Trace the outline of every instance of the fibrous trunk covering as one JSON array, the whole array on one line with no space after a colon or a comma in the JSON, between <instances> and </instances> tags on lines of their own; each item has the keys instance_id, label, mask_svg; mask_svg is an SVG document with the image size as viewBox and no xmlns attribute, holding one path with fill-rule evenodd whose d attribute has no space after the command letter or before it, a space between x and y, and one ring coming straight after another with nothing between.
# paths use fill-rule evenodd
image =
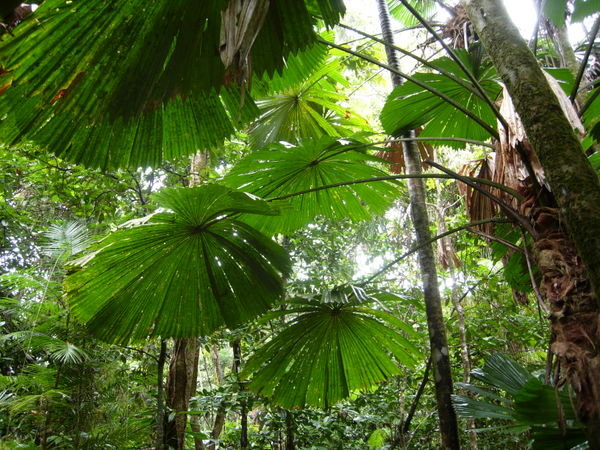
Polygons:
<instances>
[{"instance_id":1,"label":"fibrous trunk covering","mask_svg":"<svg viewBox=\"0 0 600 450\"><path fill-rule=\"evenodd\" d=\"M555 339L551 350L556 354L563 373L576 394L576 409L578 417L586 427L590 447L600 448L600 313L597 294L600 287L600 186L597 177L589 165L573 132L573 126L568 120L533 56L511 22L499 0L472 0L465 3L467 11L507 88L522 122L533 151L539 160L545 180L539 178L536 186L533 178L523 180L521 188L525 200L520 206L521 213L531 219L534 233L534 253L541 276L540 292L549 304L551 327ZM529 167L535 166L532 153L522 152ZM551 192L544 188L545 183Z\"/></svg>"}]
</instances>

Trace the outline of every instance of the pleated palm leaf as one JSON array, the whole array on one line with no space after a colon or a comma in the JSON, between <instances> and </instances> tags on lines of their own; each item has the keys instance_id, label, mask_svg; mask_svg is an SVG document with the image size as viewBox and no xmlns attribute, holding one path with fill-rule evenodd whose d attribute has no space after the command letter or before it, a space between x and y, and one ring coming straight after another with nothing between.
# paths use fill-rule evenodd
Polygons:
<instances>
[{"instance_id":1,"label":"pleated palm leaf","mask_svg":"<svg viewBox=\"0 0 600 450\"><path fill-rule=\"evenodd\" d=\"M72 221L66 221L64 222L50 225L44 235L45 241L43 245L44 250L51 256L57 259L68 259L77 254L83 251L92 244L93 240L84 224Z\"/></svg>"},{"instance_id":2,"label":"pleated palm leaf","mask_svg":"<svg viewBox=\"0 0 600 450\"><path fill-rule=\"evenodd\" d=\"M356 221L369 219L375 214L381 214L387 209L398 195L398 190L393 182L383 181L360 183L324 189L322 188L340 183L352 182L387 175L384 171L369 163L382 161L365 153L365 146L356 142L336 140L330 137L325 137L318 140L304 140L297 146L281 143L273 144L266 150L254 152L238 163L222 182L264 198L272 198L288 196L286 213L278 217L273 217L266 221L251 217L245 218L250 224L268 233L289 233L298 229L320 215L334 219L347 218ZM299 195L294 194L312 189L321 189Z\"/></svg>"},{"instance_id":3,"label":"pleated palm leaf","mask_svg":"<svg viewBox=\"0 0 600 450\"><path fill-rule=\"evenodd\" d=\"M380 115L380 120L387 134L400 136L411 130L423 127L418 137L456 137L484 141L491 137L490 132L440 97L413 82L408 81L391 93ZM496 129L496 117L491 108L479 97L471 91L443 75L429 72L420 72L413 75L414 78L435 89L456 102L478 117L492 129ZM484 60L480 49L475 47L469 52L462 50L453 51L477 79L489 98L495 100L501 92L501 86L498 82L495 71L488 60ZM446 56L433 61L437 67L452 74L467 84L471 83L457 63ZM461 142L431 141L430 145L441 145L464 148L466 144Z\"/></svg>"},{"instance_id":4,"label":"pleated palm leaf","mask_svg":"<svg viewBox=\"0 0 600 450\"><path fill-rule=\"evenodd\" d=\"M333 59L319 68L312 76L300 83L257 101L260 112L260 116L251 127L249 134L251 146L255 149L261 149L272 142L283 141L296 143L302 138L318 138L326 135L339 137L352 135L351 128L358 130L365 129L368 125L367 121L339 104L345 99L345 95L339 92L338 85L349 86L347 79L342 75L340 61ZM286 75L287 70L282 74Z\"/></svg>"},{"instance_id":5,"label":"pleated palm leaf","mask_svg":"<svg viewBox=\"0 0 600 450\"><path fill-rule=\"evenodd\" d=\"M283 294L282 277L290 269L287 254L279 245L246 224L234 219L240 212L265 215L278 213L264 201L219 185L207 185L193 188L165 190L155 196L159 205L173 212L156 214L146 224L116 232L100 243L92 258L83 258L84 268L67 277L66 288L70 304L76 317L85 322L92 333L104 340L121 343L150 336L175 337L179 338L208 335L221 326L234 327L267 311L272 303Z\"/></svg>"},{"instance_id":6,"label":"pleated palm leaf","mask_svg":"<svg viewBox=\"0 0 600 450\"><path fill-rule=\"evenodd\" d=\"M534 449L560 449L569 448L582 444L585 440L583 429L577 421L567 390L559 391L555 387L546 385L513 360L502 354L496 354L487 359L483 369L472 371L473 377L488 386L460 383L456 384L473 393L474 397L458 395L453 396L454 407L459 417L481 419L495 419L504 422L500 425L483 428L476 431L483 431L495 429L510 433L532 431ZM499 391L504 391L506 395L500 395ZM561 430L560 422L565 430Z\"/></svg>"},{"instance_id":7,"label":"pleated palm leaf","mask_svg":"<svg viewBox=\"0 0 600 450\"><path fill-rule=\"evenodd\" d=\"M360 390L364 391L372 388L377 384L403 372L398 364L413 366L420 356L418 350L401 332L411 337L415 336L414 331L403 322L389 314L361 305L368 298L356 293L357 288L337 290L319 298L293 300L289 309L269 314L268 318L291 314L293 318L280 333L264 344L251 356L242 372L242 377L250 380L246 386L252 391L269 398L274 403L288 409L310 406L327 408Z\"/></svg>"},{"instance_id":8,"label":"pleated palm leaf","mask_svg":"<svg viewBox=\"0 0 600 450\"><path fill-rule=\"evenodd\" d=\"M236 86L245 83L251 75L249 61L253 72L261 76L270 76L283 67L287 55L309 47L315 39L313 14L321 16L327 25L335 24L344 10L341 0L245 1L244 6L255 16L220 14L242 6L238 0L224 1L159 0L154 2L87 0L45 0L33 14L14 30L14 36L4 40L0 47L0 139L7 144L32 140L60 156L94 167L157 165L163 160L195 152L199 148L210 148L232 134L236 126L250 121L258 112L252 100Z\"/></svg>"}]
</instances>

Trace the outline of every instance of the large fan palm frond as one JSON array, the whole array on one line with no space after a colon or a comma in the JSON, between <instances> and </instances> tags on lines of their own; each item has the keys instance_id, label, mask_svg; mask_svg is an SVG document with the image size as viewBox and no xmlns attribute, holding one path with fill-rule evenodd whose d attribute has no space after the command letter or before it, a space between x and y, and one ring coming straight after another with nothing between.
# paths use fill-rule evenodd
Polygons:
<instances>
[{"instance_id":1,"label":"large fan palm frond","mask_svg":"<svg viewBox=\"0 0 600 450\"><path fill-rule=\"evenodd\" d=\"M248 123L258 112L251 99L234 86L243 70L238 67L245 63L234 57L237 63L226 68L219 54L235 43L222 40L221 31L241 24L222 25L222 12L229 4L223 1L161 0L141 3L134 0L111 2L100 0L47 0L0 46L0 114L3 118L0 133L1 141L13 143L29 139L68 159L96 167L155 165L166 159L187 154L215 145L232 134L238 122ZM311 45L315 39L313 14L320 14L329 26L336 22L343 11L342 2L296 0L291 1L271 0L265 19L252 22L255 29L248 31L249 42L234 42L251 55L253 72L267 77L283 67L285 57Z\"/></svg>"},{"instance_id":2,"label":"large fan palm frond","mask_svg":"<svg viewBox=\"0 0 600 450\"><path fill-rule=\"evenodd\" d=\"M287 254L279 245L232 216L240 213L271 214L277 213L263 201L218 185L208 185L194 188L166 190L156 195L158 203L174 212L154 215L148 224L115 232L100 244L96 254L86 263L84 268L66 278L66 288L74 314L88 325L90 331L105 340L119 342L159 335L163 337L190 337L210 334L220 326L234 327L267 311L271 305L283 292L282 277L289 269Z\"/></svg>"},{"instance_id":3,"label":"large fan palm frond","mask_svg":"<svg viewBox=\"0 0 600 450\"><path fill-rule=\"evenodd\" d=\"M381 123L388 134L398 136L422 126L422 130L418 137L458 137L483 141L491 137L488 131L476 122L435 94L409 81L394 90L388 98L380 116ZM496 116L490 107L477 95L443 75L432 73L415 73L413 77L444 94L473 113L492 128L496 128ZM501 86L495 78L495 70L487 60L481 60L480 52L475 47L470 53L464 50L456 50L455 53L479 81L489 98L496 99L501 91ZM452 74L466 83L470 83L458 65L448 57L443 57L432 62L439 68ZM466 143L444 141L442 145L464 148ZM431 145L441 145L439 141L431 141Z\"/></svg>"},{"instance_id":4,"label":"large fan palm frond","mask_svg":"<svg viewBox=\"0 0 600 450\"><path fill-rule=\"evenodd\" d=\"M483 369L472 371L473 377L488 386L460 383L456 383L476 397L453 395L454 407L459 417L482 419L499 419L505 422L500 425L479 430L495 429L513 432L533 431L533 449L557 449L570 448L585 441L583 429L577 422L568 393L544 384L512 359L502 354L496 354L487 359ZM561 430L558 424L563 421L565 429ZM497 390L504 391L506 396L500 395Z\"/></svg>"},{"instance_id":5,"label":"large fan palm frond","mask_svg":"<svg viewBox=\"0 0 600 450\"><path fill-rule=\"evenodd\" d=\"M84 224L71 221L64 222L50 225L44 234L45 240L43 247L45 251L49 253L52 257L59 259L68 259L84 250L92 244L93 240Z\"/></svg>"},{"instance_id":6,"label":"large fan palm frond","mask_svg":"<svg viewBox=\"0 0 600 450\"><path fill-rule=\"evenodd\" d=\"M353 134L348 128L365 129L368 125L367 121L355 113L351 112L339 104L347 97L336 89L338 85L347 86L348 82L341 72L339 59L333 59L319 68L311 77L300 83L257 101L261 116L255 121L250 130L250 144L255 149L263 149L267 144L279 141L297 142L303 138L318 138L325 135L334 136L347 136ZM283 72L284 76L288 69Z\"/></svg>"},{"instance_id":7,"label":"large fan palm frond","mask_svg":"<svg viewBox=\"0 0 600 450\"><path fill-rule=\"evenodd\" d=\"M419 357L419 351L399 330L415 333L405 324L389 314L362 306L355 296L343 296L354 298L349 302L342 302L342 296L329 296L329 302L316 299L296 299L288 309L277 314L296 314L279 334L258 349L249 359L242 373L243 378L249 378L248 388L255 393L268 397L275 403L287 409L304 407L308 405L327 408L358 390L368 390L378 383L402 372L397 363L412 367Z\"/></svg>"},{"instance_id":8,"label":"large fan palm frond","mask_svg":"<svg viewBox=\"0 0 600 450\"><path fill-rule=\"evenodd\" d=\"M381 170L367 163L380 160L364 153L364 145L347 141L338 141L333 138L326 137L319 140L305 140L298 146L283 144L272 144L268 150L254 152L238 163L223 181L227 184L264 198L280 197L336 184L388 175ZM326 216L333 219L348 218L355 221L370 219L373 214L381 214L389 207L398 194L398 189L392 182L378 181L377 182L361 183L314 191L291 197L286 214L260 221L252 217L244 218L252 225L269 233L288 233L296 230L305 225L319 215Z\"/></svg>"}]
</instances>

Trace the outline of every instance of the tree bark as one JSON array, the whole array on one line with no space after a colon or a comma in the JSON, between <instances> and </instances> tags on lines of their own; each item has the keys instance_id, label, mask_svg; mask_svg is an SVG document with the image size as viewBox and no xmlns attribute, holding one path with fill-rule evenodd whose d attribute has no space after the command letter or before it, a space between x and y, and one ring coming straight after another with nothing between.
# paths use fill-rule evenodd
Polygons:
<instances>
[{"instance_id":1,"label":"tree bark","mask_svg":"<svg viewBox=\"0 0 600 450\"><path fill-rule=\"evenodd\" d=\"M161 339L160 350L157 367L157 396L156 437L155 450L162 450L166 448L165 444L164 433L164 368L166 357L167 347L167 343L165 339Z\"/></svg>"},{"instance_id":2,"label":"tree bark","mask_svg":"<svg viewBox=\"0 0 600 450\"><path fill-rule=\"evenodd\" d=\"M576 396L576 411L581 422L585 425L590 446L600 450L600 353L600 313L598 304L600 285L600 184L554 94L536 61L509 18L500 0L470 0L465 2L467 12L505 84L523 124L529 140L542 166L557 207L548 203L541 207L536 197L528 205L536 233L534 246L537 262L542 275L541 293L550 302L552 330L555 340L551 350L557 355L560 366L565 370ZM562 224L566 225L569 237L562 231Z\"/></svg>"},{"instance_id":3,"label":"tree bark","mask_svg":"<svg viewBox=\"0 0 600 450\"><path fill-rule=\"evenodd\" d=\"M174 340L173 356L171 361L167 391L167 404L176 414L173 420L167 422L166 438L169 445L178 450L184 449L185 441L185 430L187 422L187 416L184 412L188 410L189 405L189 401L196 389L198 358L198 344L195 338L179 339Z\"/></svg>"},{"instance_id":4,"label":"tree bark","mask_svg":"<svg viewBox=\"0 0 600 450\"><path fill-rule=\"evenodd\" d=\"M239 373L241 369L241 339L236 339L231 344L233 352L233 371L238 381L239 391L241 395L240 406L241 406L240 431L240 449L247 449L249 444L248 437L248 402L243 396L243 386L241 382L239 382Z\"/></svg>"},{"instance_id":5,"label":"tree bark","mask_svg":"<svg viewBox=\"0 0 600 450\"><path fill-rule=\"evenodd\" d=\"M464 5L481 39L505 84L535 152L539 159L567 226L570 235L587 269L596 296L600 298L600 265L597 258L600 253L600 181L583 153L581 146L537 62L508 16L500 0L467 0Z\"/></svg>"},{"instance_id":6,"label":"tree bark","mask_svg":"<svg viewBox=\"0 0 600 450\"><path fill-rule=\"evenodd\" d=\"M451 449L456 449L460 448L456 415L452 405L451 396L453 392L452 376L444 321L438 284L437 272L432 244L419 248L418 257L422 279L435 384L437 407L440 425L442 448ZM411 206L411 215L418 243L423 243L431 240L427 210L425 189L421 178L408 179L408 188ZM404 141L403 146L407 174L421 174L421 156L415 141ZM377 0L383 39L393 46L393 35L391 29L386 0ZM390 46L386 46L386 53L389 67L398 69L399 67L394 49ZM392 73L392 82L395 87L401 85L402 80L397 74ZM414 137L414 133L410 132L406 137Z\"/></svg>"}]
</instances>

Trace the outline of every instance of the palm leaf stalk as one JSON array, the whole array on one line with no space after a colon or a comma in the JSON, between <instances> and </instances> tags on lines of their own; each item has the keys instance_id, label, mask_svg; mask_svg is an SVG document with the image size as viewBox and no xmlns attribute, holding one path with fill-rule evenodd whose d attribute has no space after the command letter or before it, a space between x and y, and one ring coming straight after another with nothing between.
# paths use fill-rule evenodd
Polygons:
<instances>
[{"instance_id":1,"label":"palm leaf stalk","mask_svg":"<svg viewBox=\"0 0 600 450\"><path fill-rule=\"evenodd\" d=\"M67 296L76 317L85 322L92 333L105 340L124 344L130 340L154 336L183 338L207 335L224 325L232 328L265 312L282 293L282 277L289 269L289 262L284 250L270 239L243 223L228 216L229 213L276 214L276 210L263 201L218 185L208 185L200 187L167 190L155 195L156 202L174 212L155 214L146 225L117 231L98 244L93 254L73 263L84 267L68 277L66 281Z\"/></svg>"},{"instance_id":2,"label":"palm leaf stalk","mask_svg":"<svg viewBox=\"0 0 600 450\"><path fill-rule=\"evenodd\" d=\"M455 54L455 52L451 49L448 46L435 30L431 26L427 20L423 18L419 12L406 0L398 0L427 30L437 40L447 53L461 69L471 82L480 94L480 96L489 106L500 123L506 128L507 124L505 118L500 113L496 106L487 95L485 90L481 85L479 81L473 74Z\"/></svg>"},{"instance_id":3,"label":"palm leaf stalk","mask_svg":"<svg viewBox=\"0 0 600 450\"><path fill-rule=\"evenodd\" d=\"M475 122L482 128L492 137L499 139L497 131L477 115L437 89L399 70L368 56L328 41L319 38L318 41L337 49L363 59L402 77L429 92L439 98L467 116Z\"/></svg>"},{"instance_id":4,"label":"palm leaf stalk","mask_svg":"<svg viewBox=\"0 0 600 450\"><path fill-rule=\"evenodd\" d=\"M461 79L450 72L445 70L434 63L396 45L387 44L384 40L370 34L344 24L337 24L341 27L352 31L381 44L388 45L396 51L408 56L426 67L433 69L472 93L486 102L491 108L494 113L500 115L488 94L483 88L479 89Z\"/></svg>"}]
</instances>

